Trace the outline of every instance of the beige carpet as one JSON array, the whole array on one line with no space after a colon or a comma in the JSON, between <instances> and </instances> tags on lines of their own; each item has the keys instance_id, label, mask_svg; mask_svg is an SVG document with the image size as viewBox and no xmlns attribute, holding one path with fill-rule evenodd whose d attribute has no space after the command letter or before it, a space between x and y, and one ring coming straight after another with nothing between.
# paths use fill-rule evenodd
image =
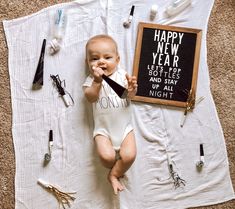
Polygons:
<instances>
[{"instance_id":1,"label":"beige carpet","mask_svg":"<svg viewBox=\"0 0 235 209\"><path fill-rule=\"evenodd\" d=\"M216 0L209 23L208 38L208 63L210 71L211 88L217 108L219 116L224 132L227 147L232 181L235 189L235 113L235 83L235 25L235 0L224 0L222 1ZM0 26L0 209L14 209L14 181L15 165L14 150L11 129L12 116L9 79L7 64L8 62L8 53L4 34L2 24ZM65 0L58 1L52 0L43 1L39 0L0 0L0 20L7 19L12 19L31 14L53 4L64 2L69 2ZM214 206L200 207L202 209L235 209L235 200Z\"/></svg>"}]
</instances>

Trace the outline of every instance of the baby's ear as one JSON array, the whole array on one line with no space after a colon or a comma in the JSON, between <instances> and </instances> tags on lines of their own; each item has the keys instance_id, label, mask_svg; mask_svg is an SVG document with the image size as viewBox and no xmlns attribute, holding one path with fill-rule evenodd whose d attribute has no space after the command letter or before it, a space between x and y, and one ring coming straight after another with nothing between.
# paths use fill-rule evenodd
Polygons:
<instances>
[{"instance_id":1,"label":"baby's ear","mask_svg":"<svg viewBox=\"0 0 235 209\"><path fill-rule=\"evenodd\" d=\"M87 58L85 60L85 64L88 70L90 67L89 66L89 62Z\"/></svg>"},{"instance_id":2,"label":"baby's ear","mask_svg":"<svg viewBox=\"0 0 235 209\"><path fill-rule=\"evenodd\" d=\"M119 54L116 59L118 60L116 60L119 64L120 58Z\"/></svg>"},{"instance_id":3,"label":"baby's ear","mask_svg":"<svg viewBox=\"0 0 235 209\"><path fill-rule=\"evenodd\" d=\"M84 63L85 65L85 69L87 70L85 70L87 75L88 73L89 75L89 66L87 60L86 58Z\"/></svg>"}]
</instances>

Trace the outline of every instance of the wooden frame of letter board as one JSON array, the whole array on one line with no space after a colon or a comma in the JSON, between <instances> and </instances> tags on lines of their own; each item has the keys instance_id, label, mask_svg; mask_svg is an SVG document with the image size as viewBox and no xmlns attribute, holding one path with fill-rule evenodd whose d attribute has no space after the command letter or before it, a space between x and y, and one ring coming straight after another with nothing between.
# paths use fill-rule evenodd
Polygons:
<instances>
[{"instance_id":1,"label":"wooden frame of letter board","mask_svg":"<svg viewBox=\"0 0 235 209\"><path fill-rule=\"evenodd\" d=\"M136 45L134 61L133 70L133 75L137 77L138 77L140 56L141 52L142 44L143 29L146 28L157 29L168 30L177 32L181 32L192 33L196 34L196 42L194 60L193 66L192 83L191 82L192 95L196 96L196 89L198 72L199 62L201 43L202 30L199 29L189 28L170 26L156 24L140 22L138 26L138 32ZM161 99L142 96L137 95L131 100L136 101L140 101L150 103L154 103L163 105L167 105L181 107L186 107L186 102L171 100L167 100Z\"/></svg>"}]
</instances>

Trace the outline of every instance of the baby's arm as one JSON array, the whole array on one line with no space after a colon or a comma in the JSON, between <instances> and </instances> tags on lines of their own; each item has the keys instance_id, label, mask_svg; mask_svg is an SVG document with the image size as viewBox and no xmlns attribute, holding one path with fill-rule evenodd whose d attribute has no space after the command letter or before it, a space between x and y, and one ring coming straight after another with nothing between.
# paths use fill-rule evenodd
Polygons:
<instances>
[{"instance_id":1,"label":"baby's arm","mask_svg":"<svg viewBox=\"0 0 235 209\"><path fill-rule=\"evenodd\" d=\"M93 72L94 79L91 86L87 87L85 87L84 93L88 101L92 103L96 101L97 101L102 84L102 79L103 81L102 77L103 71L101 68L96 68L94 67L92 68Z\"/></svg>"},{"instance_id":2,"label":"baby's arm","mask_svg":"<svg viewBox=\"0 0 235 209\"><path fill-rule=\"evenodd\" d=\"M137 80L135 76L130 76L127 74L126 73L126 78L128 82L128 93L127 97L130 99L131 99L136 95L137 91L138 83L137 85Z\"/></svg>"}]
</instances>

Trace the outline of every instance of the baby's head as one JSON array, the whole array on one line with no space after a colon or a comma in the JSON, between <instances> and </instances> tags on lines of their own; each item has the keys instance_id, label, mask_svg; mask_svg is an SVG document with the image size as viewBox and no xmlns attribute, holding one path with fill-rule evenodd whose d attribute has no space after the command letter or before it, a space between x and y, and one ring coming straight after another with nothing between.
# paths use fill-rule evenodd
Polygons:
<instances>
[{"instance_id":1,"label":"baby's head","mask_svg":"<svg viewBox=\"0 0 235 209\"><path fill-rule=\"evenodd\" d=\"M86 61L89 67L90 71L92 71L92 67L99 67L103 70L106 75L110 75L115 71L120 59L117 45L113 38L107 35L97 35L88 40L88 41L86 45Z\"/></svg>"}]
</instances>

